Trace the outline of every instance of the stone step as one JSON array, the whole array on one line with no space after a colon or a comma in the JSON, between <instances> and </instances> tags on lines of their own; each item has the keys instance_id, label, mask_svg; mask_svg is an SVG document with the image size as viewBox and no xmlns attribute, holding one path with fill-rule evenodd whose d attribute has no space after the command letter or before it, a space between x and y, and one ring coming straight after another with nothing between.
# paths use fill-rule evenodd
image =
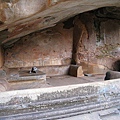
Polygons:
<instances>
[{"instance_id":1,"label":"stone step","mask_svg":"<svg viewBox=\"0 0 120 120\"><path fill-rule=\"evenodd\" d=\"M110 109L99 111L89 113L77 115L75 116L71 116L66 118L56 119L59 120L78 120L79 117L79 120L119 120L120 118L120 110L117 108L110 108Z\"/></svg>"},{"instance_id":2,"label":"stone step","mask_svg":"<svg viewBox=\"0 0 120 120\"><path fill-rule=\"evenodd\" d=\"M96 111L108 109L113 107L120 106L120 81L118 80L110 80L112 81L98 82L90 83L77 85L73 85L57 87L45 88L39 89L19 90L0 93L0 119L7 120L19 120L23 119L28 120L43 119L41 120L47 119L51 119L51 120L55 119L59 119L63 117L68 117L87 113Z\"/></svg>"},{"instance_id":3,"label":"stone step","mask_svg":"<svg viewBox=\"0 0 120 120\"><path fill-rule=\"evenodd\" d=\"M42 120L45 119L50 120L63 118L79 115L89 113L96 111L99 111L111 108L112 107L116 107L117 109L117 106L120 105L120 103L118 104L115 103L119 101L120 100L117 100L113 102L104 103L100 104L96 104L96 103L89 105L91 104L80 106L81 105L77 105L66 107L62 106L64 107L55 109L54 106L49 109L40 111L36 109L36 111L32 112L28 112L27 114L25 110L24 113L15 114L15 113L11 115L9 115L1 116L0 119L5 120L20 120L24 119L27 120L42 119ZM106 106L108 105L109 107ZM113 105L110 105L111 104Z\"/></svg>"}]
</instances>

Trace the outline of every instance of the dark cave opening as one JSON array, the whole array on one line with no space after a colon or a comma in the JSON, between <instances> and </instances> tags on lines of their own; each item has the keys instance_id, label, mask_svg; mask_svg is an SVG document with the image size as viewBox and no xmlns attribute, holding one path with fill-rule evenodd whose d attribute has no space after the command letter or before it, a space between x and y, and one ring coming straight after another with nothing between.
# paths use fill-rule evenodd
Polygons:
<instances>
[{"instance_id":1,"label":"dark cave opening","mask_svg":"<svg viewBox=\"0 0 120 120\"><path fill-rule=\"evenodd\" d=\"M112 66L114 71L119 71L120 73L120 60L118 60L114 62Z\"/></svg>"}]
</instances>

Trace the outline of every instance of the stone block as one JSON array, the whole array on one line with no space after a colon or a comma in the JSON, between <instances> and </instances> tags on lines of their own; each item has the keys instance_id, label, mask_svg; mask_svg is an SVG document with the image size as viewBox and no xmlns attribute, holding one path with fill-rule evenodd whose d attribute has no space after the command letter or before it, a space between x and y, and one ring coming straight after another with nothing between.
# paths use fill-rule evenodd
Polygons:
<instances>
[{"instance_id":1,"label":"stone block","mask_svg":"<svg viewBox=\"0 0 120 120\"><path fill-rule=\"evenodd\" d=\"M120 72L116 71L109 71L107 72L106 73L105 80L117 79L120 78Z\"/></svg>"},{"instance_id":2,"label":"stone block","mask_svg":"<svg viewBox=\"0 0 120 120\"><path fill-rule=\"evenodd\" d=\"M40 71L39 71L36 73L29 73L29 71L27 70L19 70L21 71L17 71L19 72L15 74L9 74L11 75L7 78L9 82L18 81L23 81L36 80L42 80L46 81L46 74Z\"/></svg>"},{"instance_id":3,"label":"stone block","mask_svg":"<svg viewBox=\"0 0 120 120\"><path fill-rule=\"evenodd\" d=\"M82 66L76 65L71 65L69 71L69 75L71 75L75 77L80 77L84 76L82 68Z\"/></svg>"},{"instance_id":4,"label":"stone block","mask_svg":"<svg viewBox=\"0 0 120 120\"><path fill-rule=\"evenodd\" d=\"M88 63L90 64L83 62L82 61L81 65L83 69L83 72L89 74L104 74L108 69L103 66L103 65L94 64Z\"/></svg>"}]
</instances>

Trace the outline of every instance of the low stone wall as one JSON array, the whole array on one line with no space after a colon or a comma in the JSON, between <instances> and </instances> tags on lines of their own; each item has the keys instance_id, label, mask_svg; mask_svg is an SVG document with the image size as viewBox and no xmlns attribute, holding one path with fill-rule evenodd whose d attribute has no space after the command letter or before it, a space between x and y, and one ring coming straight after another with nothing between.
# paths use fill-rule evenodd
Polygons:
<instances>
[{"instance_id":1,"label":"low stone wall","mask_svg":"<svg viewBox=\"0 0 120 120\"><path fill-rule=\"evenodd\" d=\"M82 84L65 86L48 88L37 89L21 90L12 91L6 92L1 92L0 95L0 119L8 120L14 120L12 119L19 120L24 119L28 120L33 119L43 119L41 120L49 119L50 120L66 117L72 116L99 110L106 109L113 107L119 107L120 105L120 79L116 79L116 80L107 81L103 82L98 82Z\"/></svg>"}]
</instances>

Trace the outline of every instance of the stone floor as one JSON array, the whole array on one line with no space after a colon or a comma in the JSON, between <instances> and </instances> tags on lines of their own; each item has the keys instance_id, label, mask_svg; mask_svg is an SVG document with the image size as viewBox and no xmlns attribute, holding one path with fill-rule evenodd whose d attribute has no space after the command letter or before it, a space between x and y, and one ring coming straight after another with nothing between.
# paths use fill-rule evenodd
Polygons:
<instances>
[{"instance_id":1,"label":"stone floor","mask_svg":"<svg viewBox=\"0 0 120 120\"><path fill-rule=\"evenodd\" d=\"M9 85L9 90L20 90L24 89L39 88L53 87L60 86L71 85L76 84L80 84L92 82L96 82L103 81L104 79L104 75L102 74L98 75L86 76L81 77L77 78L79 77L75 77L67 75L61 76L57 76L47 77L46 81L42 80L44 81L40 80L42 81L36 80L24 81L14 82L10 82Z\"/></svg>"}]
</instances>

